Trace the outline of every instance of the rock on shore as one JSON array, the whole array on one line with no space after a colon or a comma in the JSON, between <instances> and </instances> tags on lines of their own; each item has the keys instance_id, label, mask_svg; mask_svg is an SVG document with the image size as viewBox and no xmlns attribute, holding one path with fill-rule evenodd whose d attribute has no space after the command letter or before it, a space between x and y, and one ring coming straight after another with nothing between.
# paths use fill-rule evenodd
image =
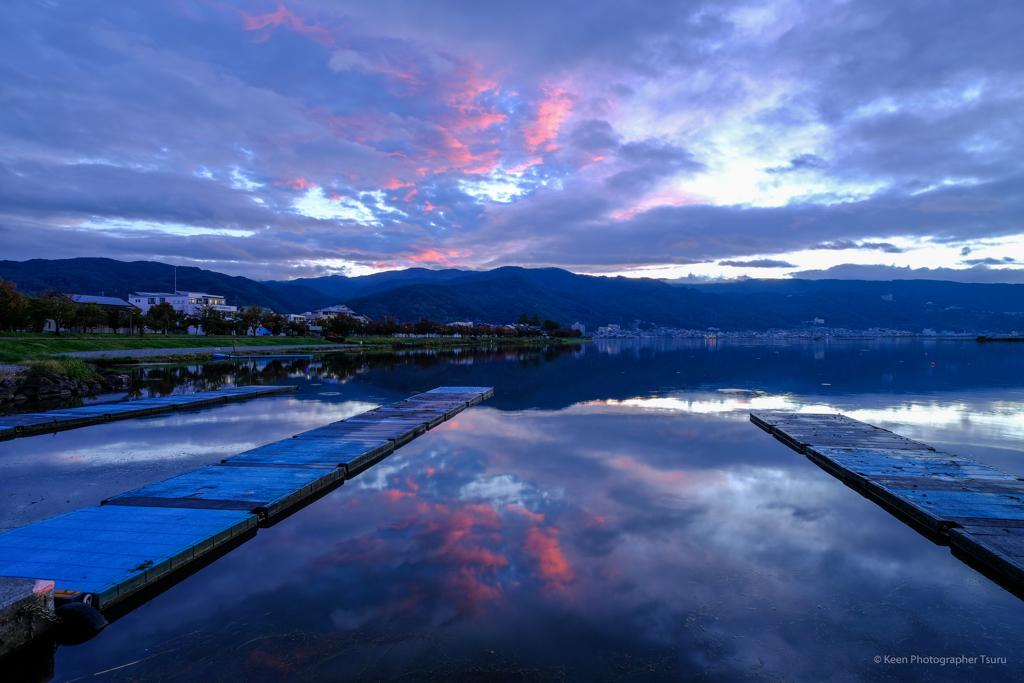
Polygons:
<instances>
[{"instance_id":1,"label":"rock on shore","mask_svg":"<svg viewBox=\"0 0 1024 683\"><path fill-rule=\"evenodd\" d=\"M14 380L0 380L0 402L8 402L23 403L27 401L45 401L65 399L118 391L127 391L130 386L130 375L110 374L102 376L99 380L88 382L72 379L62 376L42 377L38 376L28 377L19 383Z\"/></svg>"}]
</instances>

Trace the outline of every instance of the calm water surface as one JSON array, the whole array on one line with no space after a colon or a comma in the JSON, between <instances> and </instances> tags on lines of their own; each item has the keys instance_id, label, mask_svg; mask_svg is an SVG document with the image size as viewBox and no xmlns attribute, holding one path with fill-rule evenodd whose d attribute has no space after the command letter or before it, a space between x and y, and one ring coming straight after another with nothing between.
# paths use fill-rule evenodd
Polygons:
<instances>
[{"instance_id":1,"label":"calm water surface","mask_svg":"<svg viewBox=\"0 0 1024 683\"><path fill-rule=\"evenodd\" d=\"M346 357L306 366L282 364L153 369L137 381L137 393L183 391L252 380L299 385L297 394L0 443L0 526L9 528L97 502L103 498L436 386L495 386L495 397L430 431L366 472L120 619L90 643L56 651L54 680L67 681L135 662L88 681L572 680L671 681L1018 680L1024 673L1024 602L749 423L749 410L838 411L1024 476L1024 348L970 342L890 343L856 341L827 344L596 343L572 350L414 354L398 357ZM1001 656L1007 663L967 666L874 663L884 656Z\"/></svg>"}]
</instances>

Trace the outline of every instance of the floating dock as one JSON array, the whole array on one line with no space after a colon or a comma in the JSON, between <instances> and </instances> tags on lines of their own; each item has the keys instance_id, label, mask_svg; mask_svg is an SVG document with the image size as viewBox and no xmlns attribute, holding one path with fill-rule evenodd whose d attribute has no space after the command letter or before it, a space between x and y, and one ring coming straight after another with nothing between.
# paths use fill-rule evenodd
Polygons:
<instances>
[{"instance_id":1,"label":"floating dock","mask_svg":"<svg viewBox=\"0 0 1024 683\"><path fill-rule=\"evenodd\" d=\"M259 526L273 523L390 454L398 447L494 393L488 387L455 387L438 389L234 456L223 461L104 500L100 507L85 508L0 534L0 576L52 582L60 599L88 599L103 611L165 579L173 582L173 575L252 537Z\"/></svg>"},{"instance_id":2,"label":"floating dock","mask_svg":"<svg viewBox=\"0 0 1024 683\"><path fill-rule=\"evenodd\" d=\"M103 404L45 412L0 417L0 439L21 437L79 428L96 424L188 409L296 391L297 386L243 386L211 391L169 396L117 403Z\"/></svg>"},{"instance_id":3,"label":"floating dock","mask_svg":"<svg viewBox=\"0 0 1024 683\"><path fill-rule=\"evenodd\" d=\"M895 514L930 533L934 539L947 544L958 553L990 569L1018 594L1024 589L1024 481L987 465L952 454L938 451L927 445L842 415L759 412L749 414L752 422L838 478Z\"/></svg>"}]
</instances>

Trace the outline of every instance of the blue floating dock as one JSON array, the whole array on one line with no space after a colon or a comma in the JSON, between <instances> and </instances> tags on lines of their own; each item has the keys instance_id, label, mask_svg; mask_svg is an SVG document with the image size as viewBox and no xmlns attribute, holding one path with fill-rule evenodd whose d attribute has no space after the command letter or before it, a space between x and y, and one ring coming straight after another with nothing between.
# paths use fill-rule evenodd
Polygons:
<instances>
[{"instance_id":1,"label":"blue floating dock","mask_svg":"<svg viewBox=\"0 0 1024 683\"><path fill-rule=\"evenodd\" d=\"M119 403L104 404L38 413L0 417L0 438L20 437L78 428L96 424L218 404L296 391L297 386L244 386L220 390L137 400Z\"/></svg>"},{"instance_id":2,"label":"blue floating dock","mask_svg":"<svg viewBox=\"0 0 1024 683\"><path fill-rule=\"evenodd\" d=\"M395 442L388 440L322 439L291 439L248 451L224 460L222 464L232 466L278 466L283 465L328 468L341 468L346 474L362 467L368 463L389 455L395 448Z\"/></svg>"},{"instance_id":3,"label":"blue floating dock","mask_svg":"<svg viewBox=\"0 0 1024 683\"><path fill-rule=\"evenodd\" d=\"M328 470L282 466L261 468L215 466L206 467L128 492L103 501L103 505L170 507L199 509L244 510L269 519L327 486L344 479L344 470L336 468Z\"/></svg>"},{"instance_id":4,"label":"blue floating dock","mask_svg":"<svg viewBox=\"0 0 1024 683\"><path fill-rule=\"evenodd\" d=\"M106 608L256 527L257 515L242 511L105 506L97 508L86 508L0 534L0 576L23 577L44 576L55 582L56 589L93 594L100 610Z\"/></svg>"},{"instance_id":5,"label":"blue floating dock","mask_svg":"<svg viewBox=\"0 0 1024 683\"><path fill-rule=\"evenodd\" d=\"M751 421L818 465L901 517L922 527L960 552L993 570L1017 590L1024 589L1024 481L977 461L936 450L927 445L845 416L783 413L750 413Z\"/></svg>"},{"instance_id":6,"label":"blue floating dock","mask_svg":"<svg viewBox=\"0 0 1024 683\"><path fill-rule=\"evenodd\" d=\"M342 483L348 477L389 455L398 447L494 392L489 388L455 387L423 394L236 455L221 462L110 498L97 508L87 508L0 534L0 576L52 580L57 590L93 594L100 609L107 608L179 570L217 548L244 539L261 525L284 517L297 506ZM294 391L294 387L247 387L212 393L239 398L275 390ZM180 401L188 396L149 400L146 409L167 410L196 403Z\"/></svg>"},{"instance_id":7,"label":"blue floating dock","mask_svg":"<svg viewBox=\"0 0 1024 683\"><path fill-rule=\"evenodd\" d=\"M427 431L425 425L421 423L413 423L382 419L374 421L359 421L350 419L303 433L293 438L306 440L313 439L338 439L345 438L359 440L389 440L394 442L396 448L408 442Z\"/></svg>"}]
</instances>

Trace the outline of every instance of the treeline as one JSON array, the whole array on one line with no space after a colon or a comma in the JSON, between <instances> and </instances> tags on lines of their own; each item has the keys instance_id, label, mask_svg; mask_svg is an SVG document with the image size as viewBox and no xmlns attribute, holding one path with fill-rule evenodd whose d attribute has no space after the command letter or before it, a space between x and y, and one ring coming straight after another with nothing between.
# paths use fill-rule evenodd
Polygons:
<instances>
[{"instance_id":1,"label":"treeline","mask_svg":"<svg viewBox=\"0 0 1024 683\"><path fill-rule=\"evenodd\" d=\"M187 334L190 328L194 328L206 335L255 335L262 328L274 335L305 336L307 332L305 324L300 322L289 322L286 317L267 311L259 306L251 306L240 309L237 314L229 318L210 304L197 306L192 314L175 310L171 304L163 303L151 307L145 316L140 316L143 324L149 329L167 333Z\"/></svg>"},{"instance_id":2,"label":"treeline","mask_svg":"<svg viewBox=\"0 0 1024 683\"><path fill-rule=\"evenodd\" d=\"M61 328L69 329L80 328L84 331L103 326L109 326L113 328L128 327L133 322L130 311L105 310L95 303L80 304L65 294L51 291L36 295L25 295L17 290L14 282L0 279L0 331L26 331L43 332L48 320L54 320L58 335Z\"/></svg>"},{"instance_id":3,"label":"treeline","mask_svg":"<svg viewBox=\"0 0 1024 683\"><path fill-rule=\"evenodd\" d=\"M187 334L191 329L207 335L256 335L261 328L274 335L304 336L308 334L307 322L293 321L255 305L246 307L229 317L211 305L199 305L190 313L176 310L169 302L151 306L144 316L137 306L127 310L107 310L95 303L78 303L73 295L52 291L36 295L26 295L18 291L13 282L0 280L0 331L44 331L48 320L54 321L57 336L64 330L90 332L102 327L144 335L147 331L167 334ZM394 317L386 316L376 321L364 322L360 319L343 315L309 322L319 322L326 337L362 336L427 335L473 337L582 337L580 331L564 328L554 320L541 320L538 314L529 319L524 313L516 325L465 325L445 324L426 318L414 323L398 323Z\"/></svg>"},{"instance_id":4,"label":"treeline","mask_svg":"<svg viewBox=\"0 0 1024 683\"><path fill-rule=\"evenodd\" d=\"M193 313L177 312L169 302L152 306L144 316L137 306L125 311L105 309L95 303L79 303L69 294L51 291L35 295L25 295L18 291L13 282L0 280L0 331L20 331L43 332L48 320L53 320L57 336L64 330L92 332L101 327L107 327L113 330L126 329L131 334L143 334L147 331L186 334L191 327L207 335L254 334L262 327L274 334L306 335L306 326L301 323L288 322L284 316L273 314L258 306L251 306L241 309L236 316L229 318L211 305L198 306Z\"/></svg>"},{"instance_id":5,"label":"treeline","mask_svg":"<svg viewBox=\"0 0 1024 683\"><path fill-rule=\"evenodd\" d=\"M480 324L468 325L446 324L424 318L414 323L398 323L392 316L383 317L379 320L366 323L356 318L345 316L338 316L322 323L324 332L326 337L417 335L426 335L472 337L499 337L506 338L547 336L552 337L579 338L583 335L577 330L564 328L555 321L547 320L536 326L527 323L514 325L496 325Z\"/></svg>"}]
</instances>

